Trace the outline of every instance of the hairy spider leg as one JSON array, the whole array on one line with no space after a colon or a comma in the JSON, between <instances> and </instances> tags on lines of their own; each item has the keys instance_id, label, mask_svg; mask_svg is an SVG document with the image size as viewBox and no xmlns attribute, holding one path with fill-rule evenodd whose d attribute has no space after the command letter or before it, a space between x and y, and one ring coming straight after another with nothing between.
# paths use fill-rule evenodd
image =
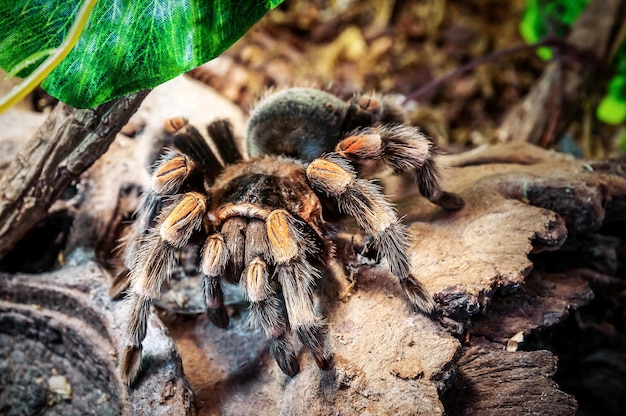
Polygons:
<instances>
[{"instance_id":1,"label":"hairy spider leg","mask_svg":"<svg viewBox=\"0 0 626 416\"><path fill-rule=\"evenodd\" d=\"M207 131L213 142L221 158L225 165L231 165L239 162L243 160L243 157L237 146L234 134L232 129L232 125L228 119L220 119L213 120L207 127Z\"/></svg>"},{"instance_id":2,"label":"hairy spider leg","mask_svg":"<svg viewBox=\"0 0 626 416\"><path fill-rule=\"evenodd\" d=\"M425 197L432 202L446 209L453 210L459 210L464 204L463 200L457 195L442 190L440 186L439 173L434 158L437 153L434 145L430 139L415 127L401 124L393 124L359 129L352 132L345 138L338 143L335 149L336 153L351 160L355 163L361 164L370 159L379 160L393 169L395 173L406 172L412 172L420 192Z\"/></svg>"},{"instance_id":3,"label":"hairy spider leg","mask_svg":"<svg viewBox=\"0 0 626 416\"><path fill-rule=\"evenodd\" d=\"M115 299L121 297L128 289L130 282L128 277L129 267L141 245L143 235L147 233L149 229L155 225L155 219L158 213L167 202L167 198L187 190L203 191L208 188L223 169L221 164L198 131L183 118L171 118L164 123L164 129L166 133L173 136L172 142L182 153L169 150L158 160L153 169L150 184L143 194L137 211L138 215L128 236L124 238L124 263L127 268L119 273L109 291L110 295Z\"/></svg>"},{"instance_id":4,"label":"hairy spider leg","mask_svg":"<svg viewBox=\"0 0 626 416\"><path fill-rule=\"evenodd\" d=\"M432 298L420 282L411 274L408 256L409 238L405 227L398 219L392 204L385 199L380 186L369 180L358 178L355 170L349 160L336 153L329 153L311 162L305 171L312 188L336 199L340 211L354 217L367 234L372 236L374 245L381 256L387 259L391 273L397 277L409 301L416 307L424 312L429 313L434 310L435 304Z\"/></svg>"},{"instance_id":5,"label":"hairy spider leg","mask_svg":"<svg viewBox=\"0 0 626 416\"><path fill-rule=\"evenodd\" d=\"M193 161L188 157L170 150L163 155L155 166L149 187L142 195L137 211L137 218L128 236L124 238L124 259L125 269L119 273L109 291L110 295L115 299L120 297L127 291L130 284L129 273L130 266L134 261L136 254L141 247L144 235L155 225L155 220L158 213L165 204L164 198L177 193L192 171L198 169Z\"/></svg>"},{"instance_id":6,"label":"hairy spider leg","mask_svg":"<svg viewBox=\"0 0 626 416\"><path fill-rule=\"evenodd\" d=\"M278 209L271 212L266 219L266 223L270 257L275 266L275 272L283 291L289 324L294 328L302 344L311 351L319 368L326 368L328 364L323 343L323 339L325 335L325 326L322 318L315 309L312 296L312 289L316 280L321 277L318 269L312 265L308 258L316 256L320 250L306 238L306 233L315 233L306 223L296 218L286 210Z\"/></svg>"},{"instance_id":7,"label":"hairy spider leg","mask_svg":"<svg viewBox=\"0 0 626 416\"><path fill-rule=\"evenodd\" d=\"M357 128L389 123L400 124L405 122L404 112L401 106L395 103L391 97L378 94L355 94L348 103L348 107L344 121L342 125L342 131L346 132L351 131Z\"/></svg>"},{"instance_id":8,"label":"hairy spider leg","mask_svg":"<svg viewBox=\"0 0 626 416\"><path fill-rule=\"evenodd\" d=\"M251 322L263 329L268 340L270 353L285 374L293 376L300 370L295 353L288 336L290 330L288 318L279 298L271 283L274 272L271 257L271 250L267 232L266 221L259 219L250 219L246 233L246 246L245 261L247 265L241 277L241 286L250 302Z\"/></svg>"},{"instance_id":9,"label":"hairy spider leg","mask_svg":"<svg viewBox=\"0 0 626 416\"><path fill-rule=\"evenodd\" d=\"M203 292L208 316L212 323L220 328L227 328L230 319L224 306L224 295L221 285L220 278L224 271L228 263L230 256L229 251L223 237L220 233L216 233L207 238L203 249L201 265L201 270L205 276L203 280Z\"/></svg>"},{"instance_id":10,"label":"hairy spider leg","mask_svg":"<svg viewBox=\"0 0 626 416\"><path fill-rule=\"evenodd\" d=\"M125 329L126 343L121 363L122 377L127 384L131 384L137 377L140 367L142 348L141 344L146 335L147 322L149 317L153 298L159 297L162 284L170 276L175 257L175 251L186 245L193 233L201 228L206 209L206 199L202 194L195 192L189 192L178 198L176 203L167 208L157 219L157 227L150 229L147 235L143 237L138 250L135 261L130 267L130 291L129 296L126 300L128 309L128 321Z\"/></svg>"},{"instance_id":11,"label":"hairy spider leg","mask_svg":"<svg viewBox=\"0 0 626 416\"><path fill-rule=\"evenodd\" d=\"M224 306L224 296L220 278L229 261L237 261L235 257L231 255L223 237L219 234L215 234L207 238L203 251L201 268L205 276L203 280L203 293L207 310L207 314L212 323L221 328L227 328L229 320L228 315ZM204 189L210 195L209 189L219 175L223 171L223 167L200 133L192 125L185 125L174 138L174 145L199 165L198 171L202 173L201 180L195 179L195 187ZM236 146L230 124L227 120L219 119L208 125L208 132L211 138L216 144L220 156L225 164L239 162L242 158ZM225 146L232 154L220 151L220 146Z\"/></svg>"},{"instance_id":12,"label":"hairy spider leg","mask_svg":"<svg viewBox=\"0 0 626 416\"><path fill-rule=\"evenodd\" d=\"M202 137L194 128L182 122L171 123L181 127L174 137L174 143L183 153L168 152L156 165L152 175L151 185L143 197L141 212L134 238L135 244L127 248L127 258L129 295L126 301L129 317L126 328L126 344L121 363L122 375L126 384L131 384L136 378L140 368L142 347L153 298L159 298L162 284L170 276L175 259L175 251L186 245L193 234L202 228L207 208L206 189L223 168ZM166 206L159 215L155 214L162 206Z\"/></svg>"}]
</instances>

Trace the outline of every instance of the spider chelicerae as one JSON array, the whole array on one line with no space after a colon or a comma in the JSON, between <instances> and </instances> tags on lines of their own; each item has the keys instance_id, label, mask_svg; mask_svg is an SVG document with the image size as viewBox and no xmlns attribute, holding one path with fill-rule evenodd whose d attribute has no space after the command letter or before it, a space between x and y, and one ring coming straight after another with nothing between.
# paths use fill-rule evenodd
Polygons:
<instances>
[{"instance_id":1,"label":"spider chelicerae","mask_svg":"<svg viewBox=\"0 0 626 416\"><path fill-rule=\"evenodd\" d=\"M346 101L321 90L306 88L290 88L269 95L258 103L251 115L247 132L247 158L239 152L229 122L221 118L208 125L208 132L215 145L219 159L196 129L181 119L171 119L165 128L172 133L176 151L168 151L154 167L150 187L142 197L134 234L126 249L126 261L129 269L128 308L126 328L126 344L121 363L122 378L130 385L139 373L144 338L152 301L160 296L161 287L171 272L177 251L194 241L200 241L202 248L199 270L203 275L203 291L208 317L217 327L226 328L229 322L222 289L223 282L239 285L249 301L251 317L264 331L269 341L270 352L283 372L291 377L300 370L290 335L293 330L303 345L311 352L320 368L328 366L328 356L323 343L325 330L323 318L313 305L312 290L333 250L327 219L343 213L352 216L371 238L371 244L379 255L386 259L391 273L396 276L410 303L423 312L431 313L435 305L431 296L411 273L408 257L409 241L406 229L376 183L358 176L360 171L370 165L388 166L398 173L407 172L413 175L422 195L445 209L456 210L463 205L462 198L440 189L432 142L416 128L405 124L403 112L386 97L360 95Z\"/></svg>"}]
</instances>

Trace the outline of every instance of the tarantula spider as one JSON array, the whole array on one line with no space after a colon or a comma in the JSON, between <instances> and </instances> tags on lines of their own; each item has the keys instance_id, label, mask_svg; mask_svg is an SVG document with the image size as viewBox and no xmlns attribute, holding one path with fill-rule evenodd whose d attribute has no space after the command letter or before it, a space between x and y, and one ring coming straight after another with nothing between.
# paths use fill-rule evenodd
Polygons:
<instances>
[{"instance_id":1,"label":"tarantula spider","mask_svg":"<svg viewBox=\"0 0 626 416\"><path fill-rule=\"evenodd\" d=\"M126 250L129 270L129 310L121 369L124 380L130 384L137 378L152 299L159 297L162 284L168 278L176 251L189 244L191 240L201 241L203 246L199 268L204 276L203 290L209 319L218 327L225 328L229 320L223 301L222 282L238 284L249 299L251 318L265 330L271 354L285 374L293 377L300 369L289 335L293 329L305 347L311 351L319 367L327 367L328 359L323 345L324 331L323 317L313 308L312 289L325 263L334 254L325 218L327 208L352 216L371 238L375 250L388 261L390 272L397 277L408 299L414 306L427 313L434 309L434 301L418 280L411 275L407 252L409 245L406 229L376 183L359 177L357 170L370 162L379 162L399 172L412 172L423 196L446 209L458 209L464 204L459 196L440 190L432 142L416 129L405 124L401 111L384 98L358 96L346 102L331 94L316 89L292 88L270 95L259 103L251 115L247 133L249 158L245 159L237 150L229 122L218 119L207 128L216 145L224 167L199 133L184 121L174 119L169 128L175 132L173 140L179 152L170 151L157 164L152 175L151 188L144 194L136 226L136 234Z\"/></svg>"}]
</instances>

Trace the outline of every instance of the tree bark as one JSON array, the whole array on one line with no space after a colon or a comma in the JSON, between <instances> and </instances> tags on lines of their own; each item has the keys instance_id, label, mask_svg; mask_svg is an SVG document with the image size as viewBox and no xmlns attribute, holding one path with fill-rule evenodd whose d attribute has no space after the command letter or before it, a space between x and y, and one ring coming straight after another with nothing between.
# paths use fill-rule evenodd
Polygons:
<instances>
[{"instance_id":1,"label":"tree bark","mask_svg":"<svg viewBox=\"0 0 626 416\"><path fill-rule=\"evenodd\" d=\"M120 130L136 110L147 94L146 90L133 94L99 106L94 109L81 110L59 103L35 135L16 156L4 173L0 182L0 259L4 258L14 246L30 229L47 215L48 209L70 183L77 178L105 152Z\"/></svg>"}]
</instances>

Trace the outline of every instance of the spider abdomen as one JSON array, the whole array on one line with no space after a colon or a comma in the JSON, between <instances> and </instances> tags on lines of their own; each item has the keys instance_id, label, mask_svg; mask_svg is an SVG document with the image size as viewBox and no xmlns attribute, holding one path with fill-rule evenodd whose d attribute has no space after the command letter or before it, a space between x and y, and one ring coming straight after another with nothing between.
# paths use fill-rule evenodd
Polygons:
<instances>
[{"instance_id":1,"label":"spider abdomen","mask_svg":"<svg viewBox=\"0 0 626 416\"><path fill-rule=\"evenodd\" d=\"M278 155L284 155L308 162L318 157L325 152L332 151L340 138L344 121L348 110L348 104L330 93L310 88L292 88L275 93L261 101L251 115L247 132L247 142L248 150L251 156L259 156L271 154Z\"/></svg>"}]
</instances>

